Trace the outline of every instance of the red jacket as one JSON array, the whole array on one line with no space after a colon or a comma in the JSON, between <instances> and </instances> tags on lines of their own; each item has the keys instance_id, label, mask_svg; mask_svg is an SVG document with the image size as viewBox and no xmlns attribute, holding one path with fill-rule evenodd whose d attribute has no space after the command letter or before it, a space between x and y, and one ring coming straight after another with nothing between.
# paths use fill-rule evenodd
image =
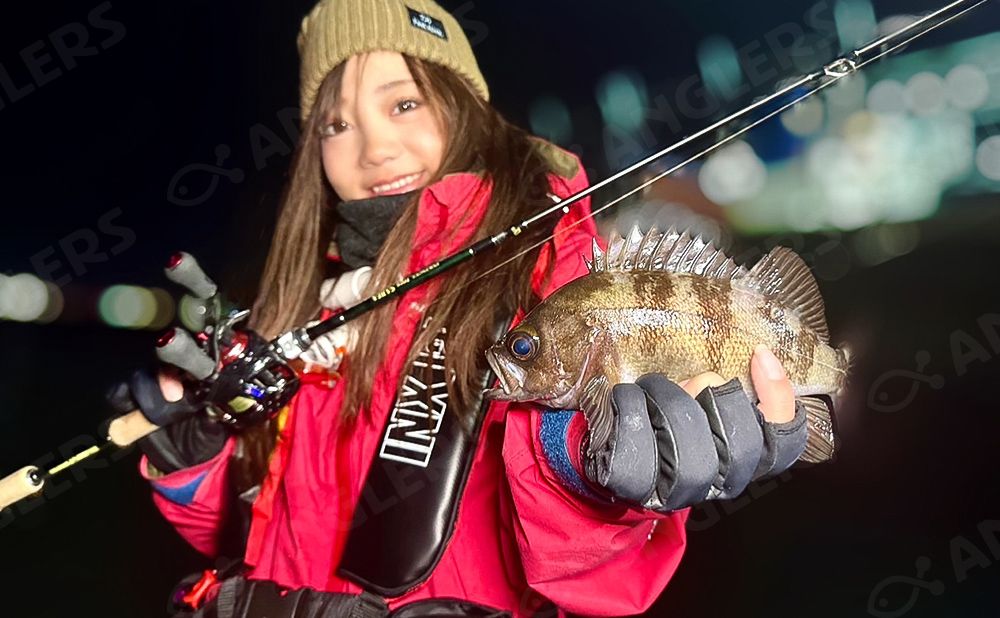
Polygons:
<instances>
[{"instance_id":1,"label":"red jacket","mask_svg":"<svg viewBox=\"0 0 1000 618\"><path fill-rule=\"evenodd\" d=\"M389 602L391 609L416 600L437 597L461 598L526 616L547 598L564 610L587 615L627 615L644 612L657 598L678 566L685 544L686 510L664 515L607 504L580 494L578 452L584 425L581 413L545 414L536 405L495 402L489 407L452 536L436 569L425 583ZM383 497L359 496L396 394L396 386L409 347L434 283L409 291L400 302L394 322L393 346L375 381L371 408L349 429L337 420L344 388L304 385L295 397L270 462L270 473L256 502L246 558L251 578L271 580L290 588L307 587L334 592L360 593L360 587L334 575L356 508L377 509ZM232 439L218 456L203 464L153 480L155 503L193 547L210 556L216 552L226 489L225 468L235 445ZM457 173L423 190L409 268L413 272L468 243L489 199L478 176ZM557 225L555 238L542 248L532 276L536 291L543 296L586 272L583 259L596 232L592 218L572 226L589 212L589 202L575 206ZM551 192L563 198L584 188L588 182L581 168L571 180L550 174ZM554 259L552 274L546 282L543 273ZM145 457L139 466L146 475Z\"/></svg>"}]
</instances>

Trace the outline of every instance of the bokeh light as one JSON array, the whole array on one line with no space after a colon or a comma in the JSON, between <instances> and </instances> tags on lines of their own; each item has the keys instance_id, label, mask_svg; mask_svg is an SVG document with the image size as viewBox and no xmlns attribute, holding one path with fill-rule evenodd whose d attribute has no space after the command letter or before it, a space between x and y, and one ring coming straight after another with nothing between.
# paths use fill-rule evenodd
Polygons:
<instances>
[{"instance_id":1,"label":"bokeh light","mask_svg":"<svg viewBox=\"0 0 1000 618\"><path fill-rule=\"evenodd\" d=\"M189 330L193 332L198 332L204 329L206 321L208 308L205 300L196 298L189 294L185 294L179 302L177 309L178 316L182 324Z\"/></svg>"},{"instance_id":2,"label":"bokeh light","mask_svg":"<svg viewBox=\"0 0 1000 618\"><path fill-rule=\"evenodd\" d=\"M138 329L149 328L153 323L157 314L157 299L151 291L141 287L125 285L116 285L108 288L101 294L98 303L98 311L102 320L110 326L118 328Z\"/></svg>"},{"instance_id":3,"label":"bokeh light","mask_svg":"<svg viewBox=\"0 0 1000 618\"><path fill-rule=\"evenodd\" d=\"M532 131L536 134L557 144L568 144L572 138L573 132L572 122L569 109L563 101L553 96L545 96L533 101L529 111L529 121Z\"/></svg>"},{"instance_id":4,"label":"bokeh light","mask_svg":"<svg viewBox=\"0 0 1000 618\"><path fill-rule=\"evenodd\" d=\"M614 71L604 76L596 86L596 97L603 117L606 124L616 126L628 131L634 131L639 129L645 121L646 91L645 83L641 76L633 72L627 71Z\"/></svg>"},{"instance_id":5,"label":"bokeh light","mask_svg":"<svg viewBox=\"0 0 1000 618\"><path fill-rule=\"evenodd\" d=\"M50 292L46 282L31 274L24 273L11 276L0 275L0 319L24 322L32 322L48 316L48 310L50 306ZM61 294L59 300L52 306L61 306Z\"/></svg>"},{"instance_id":6,"label":"bokeh light","mask_svg":"<svg viewBox=\"0 0 1000 618\"><path fill-rule=\"evenodd\" d=\"M993 136L984 140L977 148L975 159L977 170L985 177L994 181L1000 181L1000 136Z\"/></svg>"},{"instance_id":7,"label":"bokeh light","mask_svg":"<svg viewBox=\"0 0 1000 618\"><path fill-rule=\"evenodd\" d=\"M699 173L699 184L704 194L715 203L722 205L729 205L751 199L763 189L767 180L767 169L764 163L749 144L743 141L737 141L721 149L707 159Z\"/></svg>"},{"instance_id":8,"label":"bokeh light","mask_svg":"<svg viewBox=\"0 0 1000 618\"><path fill-rule=\"evenodd\" d=\"M955 67L949 71L945 79L948 101L957 109L968 111L977 110L985 104L989 98L990 92L989 80L985 72L977 66L969 64L964 64Z\"/></svg>"},{"instance_id":9,"label":"bokeh light","mask_svg":"<svg viewBox=\"0 0 1000 618\"><path fill-rule=\"evenodd\" d=\"M781 115L781 124L791 133L799 137L807 137L818 133L823 127L825 116L825 106L822 99L818 97L813 97L799 103Z\"/></svg>"},{"instance_id":10,"label":"bokeh light","mask_svg":"<svg viewBox=\"0 0 1000 618\"><path fill-rule=\"evenodd\" d=\"M947 99L944 79L934 73L925 71L916 74L906 83L905 95L908 108L916 115L921 116L936 114L945 110L947 106Z\"/></svg>"},{"instance_id":11,"label":"bokeh light","mask_svg":"<svg viewBox=\"0 0 1000 618\"><path fill-rule=\"evenodd\" d=\"M702 77L708 90L723 99L728 100L734 98L742 82L742 72L736 50L731 41L716 34L705 39L698 45L697 52L698 63Z\"/></svg>"},{"instance_id":12,"label":"bokeh light","mask_svg":"<svg viewBox=\"0 0 1000 618\"><path fill-rule=\"evenodd\" d=\"M834 15L838 36L840 40L842 51L850 51L871 40L875 34L878 27L873 6L870 0L838 0L834 7Z\"/></svg>"},{"instance_id":13,"label":"bokeh light","mask_svg":"<svg viewBox=\"0 0 1000 618\"><path fill-rule=\"evenodd\" d=\"M885 79L874 84L867 94L867 106L872 112L882 114L902 114L907 112L906 87L898 81L891 79Z\"/></svg>"}]
</instances>

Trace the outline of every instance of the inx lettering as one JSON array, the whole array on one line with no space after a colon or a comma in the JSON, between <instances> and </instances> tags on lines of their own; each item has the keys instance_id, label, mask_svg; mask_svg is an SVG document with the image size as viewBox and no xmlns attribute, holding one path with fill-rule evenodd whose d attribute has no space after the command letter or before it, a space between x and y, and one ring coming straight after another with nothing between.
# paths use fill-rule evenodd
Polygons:
<instances>
[{"instance_id":1,"label":"inx lettering","mask_svg":"<svg viewBox=\"0 0 1000 618\"><path fill-rule=\"evenodd\" d=\"M436 441L436 437L448 405L447 382L445 378L444 358L445 346L444 339L439 336L433 342L430 350L425 350L420 353L403 383L384 435L379 453L380 458L425 468L430 461Z\"/></svg>"}]
</instances>

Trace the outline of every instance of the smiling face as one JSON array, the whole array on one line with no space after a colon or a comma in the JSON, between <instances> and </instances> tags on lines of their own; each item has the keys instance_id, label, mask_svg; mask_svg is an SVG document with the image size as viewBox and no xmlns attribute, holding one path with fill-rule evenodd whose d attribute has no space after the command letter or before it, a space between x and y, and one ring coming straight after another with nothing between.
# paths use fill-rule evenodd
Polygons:
<instances>
[{"instance_id":1,"label":"smiling face","mask_svg":"<svg viewBox=\"0 0 1000 618\"><path fill-rule=\"evenodd\" d=\"M343 200L354 200L405 193L425 186L439 170L444 155L446 139L438 118L426 98L420 91L402 55L394 52L374 52L351 57L344 66L339 96L326 114L321 128L323 165L325 174L335 192Z\"/></svg>"}]
</instances>

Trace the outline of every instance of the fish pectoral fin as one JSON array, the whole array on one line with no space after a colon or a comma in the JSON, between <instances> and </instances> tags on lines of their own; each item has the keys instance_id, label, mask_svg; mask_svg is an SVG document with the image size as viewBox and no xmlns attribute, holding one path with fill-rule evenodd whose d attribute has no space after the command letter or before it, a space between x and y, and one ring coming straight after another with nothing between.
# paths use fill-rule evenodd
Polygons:
<instances>
[{"instance_id":1,"label":"fish pectoral fin","mask_svg":"<svg viewBox=\"0 0 1000 618\"><path fill-rule=\"evenodd\" d=\"M807 419L808 432L805 450L798 461L809 463L822 463L833 458L837 446L831 410L823 399L810 396L803 396L796 399L805 407Z\"/></svg>"},{"instance_id":2,"label":"fish pectoral fin","mask_svg":"<svg viewBox=\"0 0 1000 618\"><path fill-rule=\"evenodd\" d=\"M600 375L591 379L585 387L580 399L580 408L587 420L589 431L589 437L588 452L592 455L603 451L611 437L614 420L611 399L612 386L606 375Z\"/></svg>"}]
</instances>

